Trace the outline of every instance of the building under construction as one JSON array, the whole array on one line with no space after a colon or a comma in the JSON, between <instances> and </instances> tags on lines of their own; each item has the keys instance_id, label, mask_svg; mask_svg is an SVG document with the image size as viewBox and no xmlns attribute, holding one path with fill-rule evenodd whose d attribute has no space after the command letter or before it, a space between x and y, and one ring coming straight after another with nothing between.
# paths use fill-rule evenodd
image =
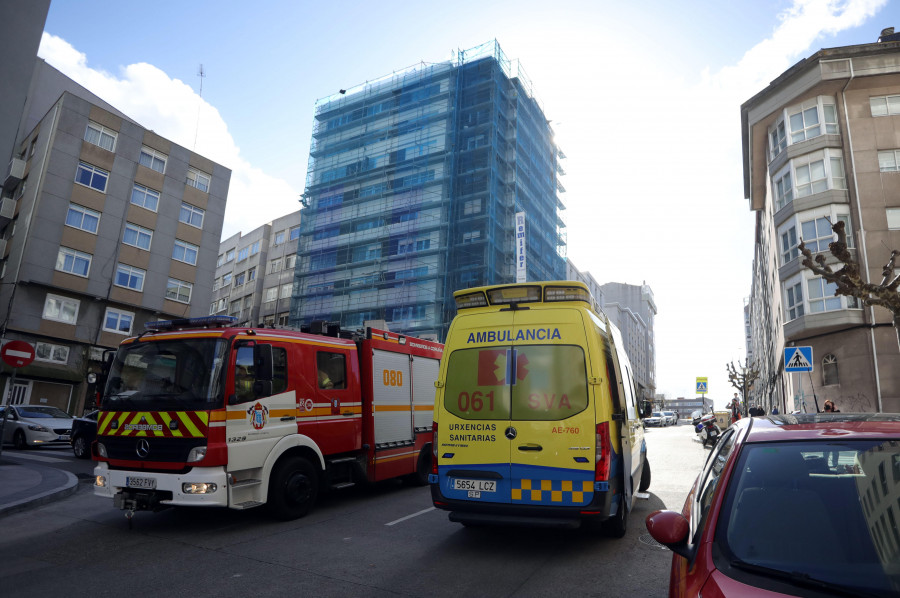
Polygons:
<instances>
[{"instance_id":1,"label":"building under construction","mask_svg":"<svg viewBox=\"0 0 900 598\"><path fill-rule=\"evenodd\" d=\"M553 132L517 61L509 61L495 41L460 53L453 61L417 65L320 100L316 104L290 320L296 327L316 320L339 321L344 328L361 327L365 321L385 320L393 331L443 339L455 311L452 293L460 288L510 282L527 273L527 280L556 280L565 278L565 249L560 158L565 158L553 141ZM525 216L524 261L516 257L523 249L516 235L516 213Z\"/></svg>"}]
</instances>

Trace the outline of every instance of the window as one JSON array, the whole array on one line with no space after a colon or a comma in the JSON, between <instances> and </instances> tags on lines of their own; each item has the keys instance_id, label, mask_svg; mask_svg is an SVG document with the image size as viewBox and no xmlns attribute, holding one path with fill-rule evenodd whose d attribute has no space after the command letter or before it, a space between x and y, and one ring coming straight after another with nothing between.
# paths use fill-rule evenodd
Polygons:
<instances>
[{"instance_id":1,"label":"window","mask_svg":"<svg viewBox=\"0 0 900 598\"><path fill-rule=\"evenodd\" d=\"M277 300L278 287L270 287L265 290L264 302L271 302Z\"/></svg>"},{"instance_id":2,"label":"window","mask_svg":"<svg viewBox=\"0 0 900 598\"><path fill-rule=\"evenodd\" d=\"M481 236L481 231L475 230L477 231L472 231L464 233L463 236L462 241L464 244L471 243L475 242L479 240Z\"/></svg>"},{"instance_id":3,"label":"window","mask_svg":"<svg viewBox=\"0 0 900 598\"><path fill-rule=\"evenodd\" d=\"M292 284L286 284L281 286L280 293L280 299L290 298L292 290Z\"/></svg>"},{"instance_id":4,"label":"window","mask_svg":"<svg viewBox=\"0 0 900 598\"><path fill-rule=\"evenodd\" d=\"M900 170L900 150L896 149L891 150L881 151L878 152L878 159L880 172L895 172Z\"/></svg>"},{"instance_id":5,"label":"window","mask_svg":"<svg viewBox=\"0 0 900 598\"><path fill-rule=\"evenodd\" d=\"M285 231L280 231L275 234L274 240L274 244L277 245L284 243L285 239Z\"/></svg>"},{"instance_id":6,"label":"window","mask_svg":"<svg viewBox=\"0 0 900 598\"><path fill-rule=\"evenodd\" d=\"M37 342L35 345L35 360L56 363L66 364L68 360L69 347L43 342Z\"/></svg>"},{"instance_id":7,"label":"window","mask_svg":"<svg viewBox=\"0 0 900 598\"><path fill-rule=\"evenodd\" d=\"M342 389L346 388L346 358L343 354L327 352L317 352L316 359L317 363L319 386L320 389Z\"/></svg>"},{"instance_id":8,"label":"window","mask_svg":"<svg viewBox=\"0 0 900 598\"><path fill-rule=\"evenodd\" d=\"M231 249L227 251L225 261L228 262L232 261L234 259L234 255L235 253L234 249Z\"/></svg>"},{"instance_id":9,"label":"window","mask_svg":"<svg viewBox=\"0 0 900 598\"><path fill-rule=\"evenodd\" d=\"M225 261L225 255L223 254L219 254L217 260L216 266L218 267L223 265Z\"/></svg>"},{"instance_id":10,"label":"window","mask_svg":"<svg viewBox=\"0 0 900 598\"><path fill-rule=\"evenodd\" d=\"M781 209L793 200L793 196L792 185L790 168L780 177L775 180L776 204L776 211Z\"/></svg>"},{"instance_id":11,"label":"window","mask_svg":"<svg viewBox=\"0 0 900 598\"><path fill-rule=\"evenodd\" d=\"M56 295L48 294L46 297L42 318L45 319L70 324L76 324L80 302L76 300Z\"/></svg>"},{"instance_id":12,"label":"window","mask_svg":"<svg viewBox=\"0 0 900 598\"><path fill-rule=\"evenodd\" d=\"M249 253L252 257L252 255L256 255L260 250L260 241L255 241L257 242L252 243L249 249Z\"/></svg>"},{"instance_id":13,"label":"window","mask_svg":"<svg viewBox=\"0 0 900 598\"><path fill-rule=\"evenodd\" d=\"M86 231L95 234L97 233L100 213L89 209L79 205L70 203L66 219L66 225Z\"/></svg>"},{"instance_id":14,"label":"window","mask_svg":"<svg viewBox=\"0 0 900 598\"><path fill-rule=\"evenodd\" d=\"M164 173L167 159L166 155L146 146L143 146L139 158L139 164L146 167L161 173Z\"/></svg>"},{"instance_id":15,"label":"window","mask_svg":"<svg viewBox=\"0 0 900 598\"><path fill-rule=\"evenodd\" d=\"M204 192L208 192L210 185L210 176L194 168L189 168L187 174L186 183L191 186L196 188Z\"/></svg>"},{"instance_id":16,"label":"window","mask_svg":"<svg viewBox=\"0 0 900 598\"><path fill-rule=\"evenodd\" d=\"M204 210L187 203L182 202L179 218L180 222L188 224L197 228L202 228L205 212Z\"/></svg>"},{"instance_id":17,"label":"window","mask_svg":"<svg viewBox=\"0 0 900 598\"><path fill-rule=\"evenodd\" d=\"M225 298L220 298L218 304L217 311L221 311L225 310L226 306L226 303L227 299Z\"/></svg>"},{"instance_id":18,"label":"window","mask_svg":"<svg viewBox=\"0 0 900 598\"><path fill-rule=\"evenodd\" d=\"M822 361L823 385L834 385L839 384L838 369L837 358L832 354L827 354Z\"/></svg>"},{"instance_id":19,"label":"window","mask_svg":"<svg viewBox=\"0 0 900 598\"><path fill-rule=\"evenodd\" d=\"M891 230L900 230L900 208L887 208L886 212L888 228Z\"/></svg>"},{"instance_id":20,"label":"window","mask_svg":"<svg viewBox=\"0 0 900 598\"><path fill-rule=\"evenodd\" d=\"M782 266L799 256L799 251L798 247L799 243L797 238L795 226L789 226L791 227L781 234L782 250Z\"/></svg>"},{"instance_id":21,"label":"window","mask_svg":"<svg viewBox=\"0 0 900 598\"><path fill-rule=\"evenodd\" d=\"M900 95L895 95L891 96L886 96L870 97L870 107L872 116L876 117L894 115L900 114Z\"/></svg>"},{"instance_id":22,"label":"window","mask_svg":"<svg viewBox=\"0 0 900 598\"><path fill-rule=\"evenodd\" d=\"M61 246L59 250L56 265L56 270L72 274L83 277L87 277L89 272L92 256L89 254L81 252Z\"/></svg>"},{"instance_id":23,"label":"window","mask_svg":"<svg viewBox=\"0 0 900 598\"><path fill-rule=\"evenodd\" d=\"M294 240L299 239L300 233L300 227L298 226L299 227L294 227L290 229L289 234L289 240L293 241Z\"/></svg>"},{"instance_id":24,"label":"window","mask_svg":"<svg viewBox=\"0 0 900 598\"><path fill-rule=\"evenodd\" d=\"M812 107L800 111L790 115L791 142L796 143L822 135L819 122L818 111L816 107Z\"/></svg>"},{"instance_id":25,"label":"window","mask_svg":"<svg viewBox=\"0 0 900 598\"><path fill-rule=\"evenodd\" d=\"M189 304L192 290L192 284L190 283L170 278L167 283L167 287L165 297L172 300Z\"/></svg>"},{"instance_id":26,"label":"window","mask_svg":"<svg viewBox=\"0 0 900 598\"><path fill-rule=\"evenodd\" d=\"M130 223L126 223L123 238L123 243L137 247L141 249L148 250L150 249L152 238L152 231Z\"/></svg>"},{"instance_id":27,"label":"window","mask_svg":"<svg viewBox=\"0 0 900 598\"><path fill-rule=\"evenodd\" d=\"M245 281L246 273L242 272L234 276L234 287L238 287L243 285Z\"/></svg>"},{"instance_id":28,"label":"window","mask_svg":"<svg viewBox=\"0 0 900 598\"><path fill-rule=\"evenodd\" d=\"M796 197L803 197L824 191L828 188L827 183L824 160L818 160L802 165L797 165L795 169L796 183Z\"/></svg>"},{"instance_id":29,"label":"window","mask_svg":"<svg viewBox=\"0 0 900 598\"><path fill-rule=\"evenodd\" d=\"M807 279L808 299L811 313L819 313L827 311L833 311L842 309L842 305L841 298L834 296L836 289L836 284L827 282L821 278Z\"/></svg>"},{"instance_id":30,"label":"window","mask_svg":"<svg viewBox=\"0 0 900 598\"><path fill-rule=\"evenodd\" d=\"M834 240L835 236L832 230L831 224L828 219L824 217L802 223L802 238L807 248L814 253L826 251L828 248L828 244Z\"/></svg>"},{"instance_id":31,"label":"window","mask_svg":"<svg viewBox=\"0 0 900 598\"><path fill-rule=\"evenodd\" d=\"M229 274L224 274L222 280L222 286L224 287L230 285L232 280L232 273L227 273Z\"/></svg>"},{"instance_id":32,"label":"window","mask_svg":"<svg viewBox=\"0 0 900 598\"><path fill-rule=\"evenodd\" d=\"M804 315L803 301L801 284L798 282L790 286L785 289L786 311L787 321L791 321Z\"/></svg>"},{"instance_id":33,"label":"window","mask_svg":"<svg viewBox=\"0 0 900 598\"><path fill-rule=\"evenodd\" d=\"M293 254L288 256L285 259L285 269L294 269L296 260L296 256L297 255Z\"/></svg>"},{"instance_id":34,"label":"window","mask_svg":"<svg viewBox=\"0 0 900 598\"><path fill-rule=\"evenodd\" d=\"M75 181L80 184L94 189L104 194L109 176L107 171L96 167L84 162L79 162Z\"/></svg>"},{"instance_id":35,"label":"window","mask_svg":"<svg viewBox=\"0 0 900 598\"><path fill-rule=\"evenodd\" d=\"M247 281L250 282L254 281L256 278L256 273L257 269L256 267L252 267L247 270Z\"/></svg>"},{"instance_id":36,"label":"window","mask_svg":"<svg viewBox=\"0 0 900 598\"><path fill-rule=\"evenodd\" d=\"M247 259L248 257L249 248L245 247L246 248L239 249L237 257L237 261L240 262Z\"/></svg>"},{"instance_id":37,"label":"window","mask_svg":"<svg viewBox=\"0 0 900 598\"><path fill-rule=\"evenodd\" d=\"M282 258L277 258L269 261L268 269L267 273L270 274L278 272L282 269Z\"/></svg>"},{"instance_id":38,"label":"window","mask_svg":"<svg viewBox=\"0 0 900 598\"><path fill-rule=\"evenodd\" d=\"M785 125L783 120L781 120L770 131L770 160L773 159L786 149L787 142L785 132Z\"/></svg>"},{"instance_id":39,"label":"window","mask_svg":"<svg viewBox=\"0 0 900 598\"><path fill-rule=\"evenodd\" d=\"M131 198L131 203L139 206L154 212L156 212L159 204L160 196L159 192L135 183L133 187Z\"/></svg>"},{"instance_id":40,"label":"window","mask_svg":"<svg viewBox=\"0 0 900 598\"><path fill-rule=\"evenodd\" d=\"M117 133L89 120L85 134L84 140L111 152L114 151Z\"/></svg>"},{"instance_id":41,"label":"window","mask_svg":"<svg viewBox=\"0 0 900 598\"><path fill-rule=\"evenodd\" d=\"M352 254L352 261L357 262L377 259L377 258L381 257L381 244L375 245L363 246L354 248Z\"/></svg>"},{"instance_id":42,"label":"window","mask_svg":"<svg viewBox=\"0 0 900 598\"><path fill-rule=\"evenodd\" d=\"M846 176L843 167L842 158L835 158L830 158L832 187L834 189L847 190L846 181Z\"/></svg>"},{"instance_id":43,"label":"window","mask_svg":"<svg viewBox=\"0 0 900 598\"><path fill-rule=\"evenodd\" d=\"M117 266L116 276L114 282L116 286L124 287L141 292L145 276L145 271L128 265L119 263Z\"/></svg>"},{"instance_id":44,"label":"window","mask_svg":"<svg viewBox=\"0 0 900 598\"><path fill-rule=\"evenodd\" d=\"M196 265L199 247L176 239L173 248L173 259L193 265Z\"/></svg>"},{"instance_id":45,"label":"window","mask_svg":"<svg viewBox=\"0 0 900 598\"><path fill-rule=\"evenodd\" d=\"M134 317L134 313L127 312L112 308L107 308L104 320L103 330L120 334L129 334L132 328Z\"/></svg>"}]
</instances>

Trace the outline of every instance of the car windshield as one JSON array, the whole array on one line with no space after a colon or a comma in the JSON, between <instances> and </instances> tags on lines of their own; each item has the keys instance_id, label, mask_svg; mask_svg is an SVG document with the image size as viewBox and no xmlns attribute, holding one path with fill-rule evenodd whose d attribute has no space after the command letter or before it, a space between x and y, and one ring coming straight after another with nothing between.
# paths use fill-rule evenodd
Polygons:
<instances>
[{"instance_id":1,"label":"car windshield","mask_svg":"<svg viewBox=\"0 0 900 598\"><path fill-rule=\"evenodd\" d=\"M663 415L659 412L653 412L652 415L654 417L660 417Z\"/></svg>"},{"instance_id":2,"label":"car windshield","mask_svg":"<svg viewBox=\"0 0 900 598\"><path fill-rule=\"evenodd\" d=\"M842 587L853 594L896 596L900 585L900 443L900 438L890 441L825 439L817 441L747 444L741 453L728 487L716 531L716 543L726 561L719 569L735 568L750 574L785 578L798 585L825 584Z\"/></svg>"},{"instance_id":3,"label":"car windshield","mask_svg":"<svg viewBox=\"0 0 900 598\"><path fill-rule=\"evenodd\" d=\"M41 418L54 418L71 419L72 416L58 408L47 406L21 405L17 407L19 417L36 419Z\"/></svg>"},{"instance_id":4,"label":"car windshield","mask_svg":"<svg viewBox=\"0 0 900 598\"><path fill-rule=\"evenodd\" d=\"M208 410L220 406L223 401L222 381L223 367L227 344L224 339L213 338L189 339L150 340L136 342L120 347L111 366L103 399L103 409L113 411L146 410Z\"/></svg>"}]
</instances>

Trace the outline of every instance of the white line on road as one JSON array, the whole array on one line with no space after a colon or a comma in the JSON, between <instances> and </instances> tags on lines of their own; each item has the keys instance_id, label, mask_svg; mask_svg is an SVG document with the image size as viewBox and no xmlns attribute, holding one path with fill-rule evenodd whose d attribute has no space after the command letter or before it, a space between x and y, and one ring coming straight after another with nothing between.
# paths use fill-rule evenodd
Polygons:
<instances>
[{"instance_id":1,"label":"white line on road","mask_svg":"<svg viewBox=\"0 0 900 598\"><path fill-rule=\"evenodd\" d=\"M404 517L391 522L384 524L387 526L392 526L396 524L404 521L418 516L431 511L435 510L435 507L430 507L430 508L422 510L413 514Z\"/></svg>"},{"instance_id":2,"label":"white line on road","mask_svg":"<svg viewBox=\"0 0 900 598\"><path fill-rule=\"evenodd\" d=\"M24 454L21 452L8 452L4 450L4 453L9 457L14 457L44 462L61 462L70 461L71 459L67 457L55 457L32 454Z\"/></svg>"}]
</instances>

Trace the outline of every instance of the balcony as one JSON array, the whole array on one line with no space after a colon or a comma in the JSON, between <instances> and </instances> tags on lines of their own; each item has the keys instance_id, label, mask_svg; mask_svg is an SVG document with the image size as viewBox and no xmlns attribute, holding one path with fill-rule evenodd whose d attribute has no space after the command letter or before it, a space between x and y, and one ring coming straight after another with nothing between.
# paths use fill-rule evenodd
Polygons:
<instances>
[{"instance_id":1,"label":"balcony","mask_svg":"<svg viewBox=\"0 0 900 598\"><path fill-rule=\"evenodd\" d=\"M8 173L3 182L3 191L14 189L21 181L25 175L26 162L22 159L13 157L10 162Z\"/></svg>"}]
</instances>

